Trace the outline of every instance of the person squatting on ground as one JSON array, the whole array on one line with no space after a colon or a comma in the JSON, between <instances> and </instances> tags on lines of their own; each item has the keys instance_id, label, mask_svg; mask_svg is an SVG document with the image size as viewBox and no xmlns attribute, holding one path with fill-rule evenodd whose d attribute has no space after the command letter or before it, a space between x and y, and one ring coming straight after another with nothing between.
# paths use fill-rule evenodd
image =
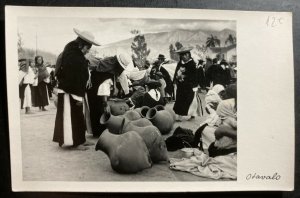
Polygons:
<instances>
[{"instance_id":1,"label":"person squatting on ground","mask_svg":"<svg viewBox=\"0 0 300 198\"><path fill-rule=\"evenodd\" d=\"M150 77L153 79L158 80L161 82L162 86L161 86L160 90L162 97L167 98L164 100L170 100L173 95L173 91L174 89L172 81L170 76L168 72L163 66L166 62L167 63L165 56L161 54L160 53L156 61L154 62L150 72Z\"/></svg>"},{"instance_id":2,"label":"person squatting on ground","mask_svg":"<svg viewBox=\"0 0 300 198\"><path fill-rule=\"evenodd\" d=\"M207 107L210 106L208 109L210 114L206 121L197 129L195 133L195 137L200 143L200 149L208 150L210 156L212 157L220 155L225 155L236 151L237 124L237 103L236 84L231 84L224 91L224 87L221 85L215 85L213 89L209 91L206 97Z\"/></svg>"},{"instance_id":3,"label":"person squatting on ground","mask_svg":"<svg viewBox=\"0 0 300 198\"><path fill-rule=\"evenodd\" d=\"M157 105L163 105L163 107L166 103L165 98L162 96L160 90L159 92L159 88L161 88L161 84L159 81L155 80L149 80L146 84L146 85L148 92L145 93L143 97L142 104L142 106L147 106L151 108L156 106Z\"/></svg>"},{"instance_id":4,"label":"person squatting on ground","mask_svg":"<svg viewBox=\"0 0 300 198\"><path fill-rule=\"evenodd\" d=\"M58 94L57 109L54 132L53 141L59 143L59 147L66 146L80 150L86 150L89 144L86 140L85 135L86 127L83 112L83 102L86 90L86 87L89 76L88 69L88 62L84 55L88 53L92 45L100 46L94 39L94 37L89 31L81 31L74 28L74 32L79 36L76 39L68 43L65 47L62 53L59 68L56 69L56 74L58 81Z\"/></svg>"},{"instance_id":5,"label":"person squatting on ground","mask_svg":"<svg viewBox=\"0 0 300 198\"><path fill-rule=\"evenodd\" d=\"M126 75L125 68L130 64L131 58L124 53L120 51L118 51L116 56L113 56L102 59L98 59L93 57L89 57L91 73L87 92L88 104L90 111L90 116L92 132L94 137L99 137L106 128L107 127L99 122L99 121L102 114L109 111L109 106L107 102L109 97L114 94L111 94L111 87L113 87L113 93L116 89L116 81L118 80L126 97L129 93L128 79Z\"/></svg>"}]
</instances>

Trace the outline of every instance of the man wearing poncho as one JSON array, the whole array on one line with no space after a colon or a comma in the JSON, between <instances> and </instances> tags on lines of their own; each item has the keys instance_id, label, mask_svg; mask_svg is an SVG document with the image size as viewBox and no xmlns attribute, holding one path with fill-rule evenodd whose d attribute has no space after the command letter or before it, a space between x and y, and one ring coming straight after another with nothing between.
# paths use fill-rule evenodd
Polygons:
<instances>
[{"instance_id":1,"label":"man wearing poncho","mask_svg":"<svg viewBox=\"0 0 300 198\"><path fill-rule=\"evenodd\" d=\"M74 32L79 36L76 39L67 44L64 49L61 56L61 63L56 73L58 81L58 93L57 110L53 141L59 143L59 146L66 146L82 150L87 150L86 144L85 131L86 130L83 112L83 99L85 95L87 82L89 77L88 68L88 62L84 55L88 53L92 45L99 45L94 39L94 37L90 32L78 30L74 28Z\"/></svg>"}]
</instances>

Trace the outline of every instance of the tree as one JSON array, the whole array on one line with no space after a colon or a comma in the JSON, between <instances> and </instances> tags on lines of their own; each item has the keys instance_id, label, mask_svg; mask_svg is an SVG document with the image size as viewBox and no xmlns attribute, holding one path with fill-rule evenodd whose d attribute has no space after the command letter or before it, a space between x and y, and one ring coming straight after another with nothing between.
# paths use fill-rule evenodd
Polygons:
<instances>
[{"instance_id":1,"label":"tree","mask_svg":"<svg viewBox=\"0 0 300 198\"><path fill-rule=\"evenodd\" d=\"M176 60L175 57L175 49L172 43L169 47L170 59L175 60Z\"/></svg>"},{"instance_id":2,"label":"tree","mask_svg":"<svg viewBox=\"0 0 300 198\"><path fill-rule=\"evenodd\" d=\"M178 41L175 43L176 50L178 50L184 46Z\"/></svg>"},{"instance_id":3,"label":"tree","mask_svg":"<svg viewBox=\"0 0 300 198\"><path fill-rule=\"evenodd\" d=\"M228 45L232 45L236 43L236 37L235 37L231 34L230 33L228 37L225 41L225 46L228 42L230 44Z\"/></svg>"},{"instance_id":4,"label":"tree","mask_svg":"<svg viewBox=\"0 0 300 198\"><path fill-rule=\"evenodd\" d=\"M23 45L24 45L22 37L20 33L19 32L17 33L18 39L17 45L18 47L18 54L20 54L24 53Z\"/></svg>"},{"instance_id":5,"label":"tree","mask_svg":"<svg viewBox=\"0 0 300 198\"><path fill-rule=\"evenodd\" d=\"M206 47L210 47L209 48L213 47L220 46L220 40L216 37L218 36L215 36L211 35L211 36L207 38L206 45Z\"/></svg>"},{"instance_id":6,"label":"tree","mask_svg":"<svg viewBox=\"0 0 300 198\"><path fill-rule=\"evenodd\" d=\"M200 59L205 60L207 56L207 47L204 45L201 46L197 44L196 47L195 54L196 52L197 56L199 56Z\"/></svg>"},{"instance_id":7,"label":"tree","mask_svg":"<svg viewBox=\"0 0 300 198\"><path fill-rule=\"evenodd\" d=\"M132 51L132 57L135 64L139 69L139 70L143 70L146 69L145 65L147 58L150 53L150 49L147 49L147 44L145 38L145 36L141 34L139 30L132 30L131 33L134 34L135 34L131 47Z\"/></svg>"}]
</instances>

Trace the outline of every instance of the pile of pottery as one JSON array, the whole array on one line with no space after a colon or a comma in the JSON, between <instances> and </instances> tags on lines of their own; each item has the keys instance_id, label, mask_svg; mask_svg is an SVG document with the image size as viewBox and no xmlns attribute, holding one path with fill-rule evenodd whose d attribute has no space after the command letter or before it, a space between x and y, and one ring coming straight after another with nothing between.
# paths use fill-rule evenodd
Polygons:
<instances>
[{"instance_id":1,"label":"pile of pottery","mask_svg":"<svg viewBox=\"0 0 300 198\"><path fill-rule=\"evenodd\" d=\"M110 110L113 115L122 115L127 111L129 110L129 106L128 105L125 101L126 100L118 99L110 99L108 102L109 107L110 105Z\"/></svg>"},{"instance_id":2,"label":"pile of pottery","mask_svg":"<svg viewBox=\"0 0 300 198\"><path fill-rule=\"evenodd\" d=\"M105 124L107 128L99 138L96 146L96 150L101 150L107 154L110 160L112 169L120 173L135 173L147 168L151 167L152 163L156 163L169 160L165 142L161 134L165 134L171 131L175 121L174 116L170 110L166 110L163 106L156 106L155 108L143 107L138 109L126 111L125 114L116 116L112 114L108 113L102 115L100 121L101 124Z\"/></svg>"}]
</instances>

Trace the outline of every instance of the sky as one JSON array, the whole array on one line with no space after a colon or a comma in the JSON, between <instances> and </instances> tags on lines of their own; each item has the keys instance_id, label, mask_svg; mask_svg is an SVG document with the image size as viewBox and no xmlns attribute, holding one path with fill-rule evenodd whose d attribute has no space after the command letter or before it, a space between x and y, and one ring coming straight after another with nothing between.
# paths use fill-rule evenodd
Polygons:
<instances>
[{"instance_id":1,"label":"sky","mask_svg":"<svg viewBox=\"0 0 300 198\"><path fill-rule=\"evenodd\" d=\"M21 36L25 48L35 49L37 40L37 48L40 50L44 50L55 54L59 54L67 43L75 39L78 36L73 32L73 28L77 28L80 30L90 31L94 35L96 39L104 48L106 44L115 42L133 37L133 35L129 32L134 29L138 29L143 33L167 32L179 29L194 30L202 29L203 30L214 30L219 31L228 28L236 31L236 25L235 21L194 20L162 19L129 19L91 18L71 18L53 17L49 18L25 17L20 17L18 20L18 31Z\"/></svg>"}]
</instances>

